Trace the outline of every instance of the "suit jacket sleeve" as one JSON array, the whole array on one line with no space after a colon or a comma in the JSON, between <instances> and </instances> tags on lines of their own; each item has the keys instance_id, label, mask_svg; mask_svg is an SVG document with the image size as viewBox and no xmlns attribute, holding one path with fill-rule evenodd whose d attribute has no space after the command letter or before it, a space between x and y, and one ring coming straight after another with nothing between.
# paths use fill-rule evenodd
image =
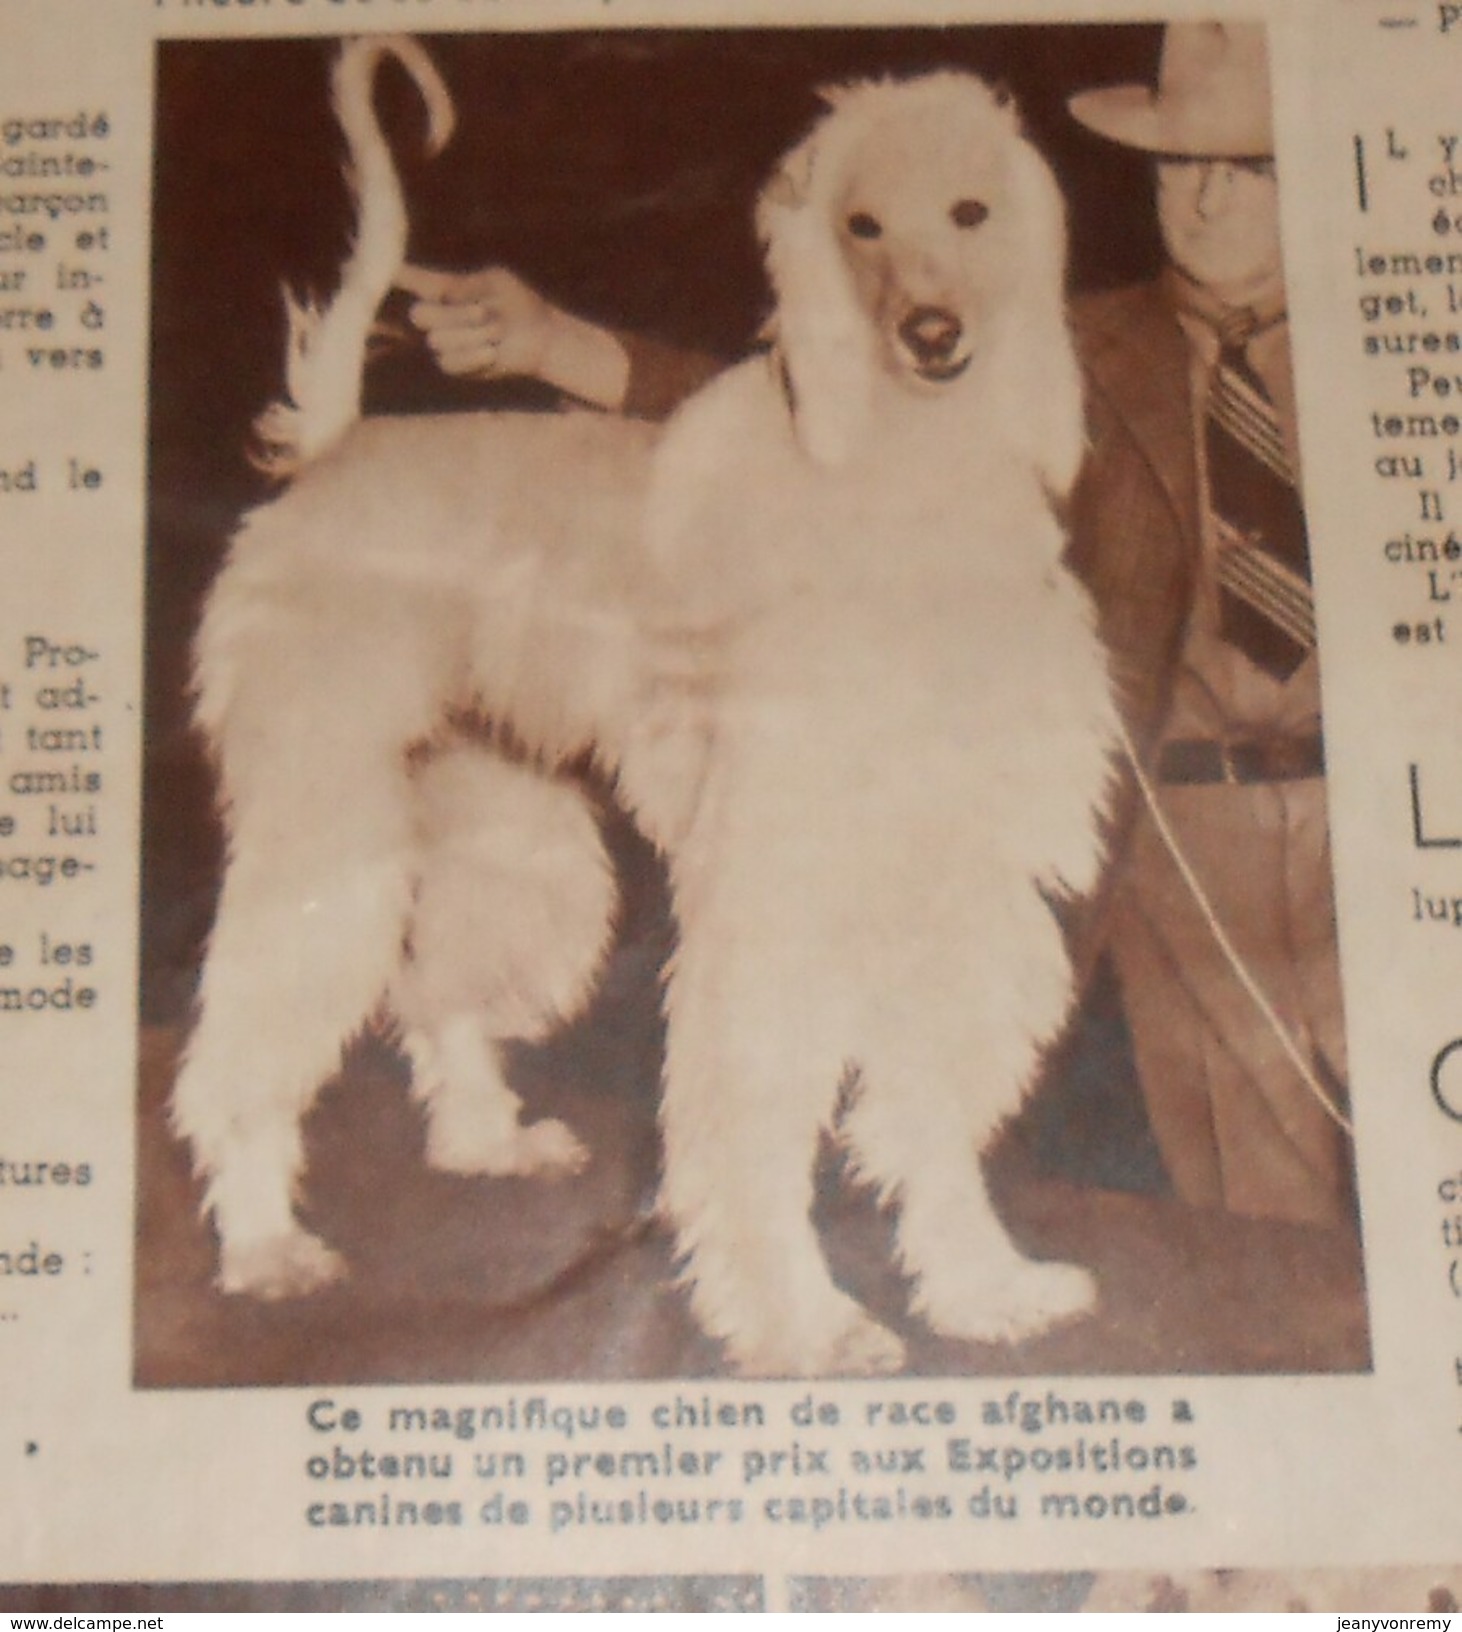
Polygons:
<instances>
[{"instance_id":1,"label":"suit jacket sleeve","mask_svg":"<svg viewBox=\"0 0 1462 1632\"><path fill-rule=\"evenodd\" d=\"M1092 594L1112 661L1124 717L1134 740L1145 754L1164 717L1193 599L1200 548L1188 353L1181 332L1152 285L1142 285L1079 302L1073 319L1086 380L1089 451L1072 503L1068 562Z\"/></svg>"},{"instance_id":2,"label":"suit jacket sleeve","mask_svg":"<svg viewBox=\"0 0 1462 1632\"><path fill-rule=\"evenodd\" d=\"M653 420L666 419L680 404L726 366L726 360L698 350L673 345L644 336L615 331L628 356L630 365L629 383L623 411L631 416Z\"/></svg>"}]
</instances>

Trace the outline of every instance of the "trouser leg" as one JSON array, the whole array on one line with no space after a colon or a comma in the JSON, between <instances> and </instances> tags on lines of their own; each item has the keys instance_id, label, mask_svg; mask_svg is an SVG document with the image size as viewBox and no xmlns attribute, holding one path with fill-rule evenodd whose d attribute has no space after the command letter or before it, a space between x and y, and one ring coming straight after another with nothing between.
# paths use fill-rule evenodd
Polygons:
<instances>
[{"instance_id":1,"label":"trouser leg","mask_svg":"<svg viewBox=\"0 0 1462 1632\"><path fill-rule=\"evenodd\" d=\"M1351 1180L1345 1137L1226 958L1208 922L1149 819L1140 823L1117 894L1111 941L1149 1117L1176 1191L1195 1205L1218 1205L1248 1215L1337 1224L1351 1215ZM1343 1034L1323 782L1317 780L1267 786L1162 789L1165 814L1224 931L1298 1050L1331 1090L1344 1074Z\"/></svg>"}]
</instances>

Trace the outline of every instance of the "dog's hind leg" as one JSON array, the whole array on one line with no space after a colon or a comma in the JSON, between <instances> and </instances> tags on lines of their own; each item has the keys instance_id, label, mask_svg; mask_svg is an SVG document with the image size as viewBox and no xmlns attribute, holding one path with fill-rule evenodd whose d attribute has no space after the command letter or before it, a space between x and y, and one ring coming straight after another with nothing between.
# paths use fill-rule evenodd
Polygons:
<instances>
[{"instance_id":1,"label":"dog's hind leg","mask_svg":"<svg viewBox=\"0 0 1462 1632\"><path fill-rule=\"evenodd\" d=\"M820 1136L832 1117L843 1066L831 1029L799 1005L796 970L762 958L728 956L713 938L680 947L669 987L662 1206L676 1231L693 1309L705 1329L722 1340L737 1370L747 1375L782 1376L884 1373L899 1369L905 1356L900 1340L833 1284L811 1216Z\"/></svg>"},{"instance_id":2,"label":"dog's hind leg","mask_svg":"<svg viewBox=\"0 0 1462 1632\"><path fill-rule=\"evenodd\" d=\"M267 1298L302 1294L340 1274L341 1263L294 1216L295 1191L303 1161L300 1123L322 1084L339 1068L342 1046L367 1020L399 965L415 880L415 839L407 746L432 729L448 681L442 670L448 623L435 608L409 608L397 586L346 583L312 597L309 584L252 581L241 572L222 579L199 635L199 717L217 753L228 833L228 863L201 986L199 1018L173 1095L174 1125L190 1141L220 1245L220 1286Z\"/></svg>"},{"instance_id":3,"label":"dog's hind leg","mask_svg":"<svg viewBox=\"0 0 1462 1632\"><path fill-rule=\"evenodd\" d=\"M915 1005L901 1036L864 1054L866 1080L841 1129L859 1172L898 1204L897 1242L900 1258L914 1280L913 1308L940 1335L975 1341L1015 1341L1090 1310L1096 1290L1090 1272L1074 1264L1033 1262L1017 1250L991 1203L980 1159L1003 1118L1015 1110L1039 1052L1027 1033L995 1004L975 1000L960 1014Z\"/></svg>"},{"instance_id":4,"label":"dog's hind leg","mask_svg":"<svg viewBox=\"0 0 1462 1632\"><path fill-rule=\"evenodd\" d=\"M424 1105L427 1114L426 1159L437 1170L475 1176L557 1176L582 1171L590 1155L565 1123L552 1117L525 1124L523 1102L508 1083L501 1045L510 1039L479 1013L465 1012L444 1018L430 1027L414 1027L405 1033L404 1044L412 1065L414 1096Z\"/></svg>"},{"instance_id":5,"label":"dog's hind leg","mask_svg":"<svg viewBox=\"0 0 1462 1632\"><path fill-rule=\"evenodd\" d=\"M592 990L610 938L618 896L595 816L578 785L508 761L489 748L464 740L435 755L415 773L422 872L410 933L410 954L392 996L413 1065L414 1091L427 1110L427 1160L440 1169L462 1173L511 1174L574 1172L586 1165L588 1154L565 1124L552 1118L524 1124L522 1102L506 1081L501 1046L509 1040L535 1040L582 1009Z\"/></svg>"}]
</instances>

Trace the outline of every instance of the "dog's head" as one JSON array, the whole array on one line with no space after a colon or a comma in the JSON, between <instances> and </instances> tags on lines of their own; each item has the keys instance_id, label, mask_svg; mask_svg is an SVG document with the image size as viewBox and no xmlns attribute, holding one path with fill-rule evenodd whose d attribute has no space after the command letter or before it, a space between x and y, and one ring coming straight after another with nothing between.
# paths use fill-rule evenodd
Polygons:
<instances>
[{"instance_id":1,"label":"dog's head","mask_svg":"<svg viewBox=\"0 0 1462 1632\"><path fill-rule=\"evenodd\" d=\"M992 372L1022 371L1028 383L1014 386L1016 403L1031 404L1055 382L1068 403L1075 379L1064 315L1065 232L1062 199L1046 165L1023 135L1012 103L970 74L943 72L903 81L883 80L825 90L828 111L805 140L788 155L762 194L757 219L777 300L775 331L790 381L800 438L809 454L825 464L848 460L874 424L876 392L890 388L927 397L958 394L978 378L984 390ZM1076 468L1069 425L1039 459L1053 486L1065 491Z\"/></svg>"}]
</instances>

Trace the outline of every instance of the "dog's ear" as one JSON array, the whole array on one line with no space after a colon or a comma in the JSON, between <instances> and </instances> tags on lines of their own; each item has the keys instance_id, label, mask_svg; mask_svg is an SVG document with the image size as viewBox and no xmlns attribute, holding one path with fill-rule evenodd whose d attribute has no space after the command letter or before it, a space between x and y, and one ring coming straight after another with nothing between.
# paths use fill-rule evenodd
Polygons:
<instances>
[{"instance_id":1,"label":"dog's ear","mask_svg":"<svg viewBox=\"0 0 1462 1632\"><path fill-rule=\"evenodd\" d=\"M1015 95L1010 85L1005 80L998 79L987 82L994 106L1000 109L1015 109L1017 105Z\"/></svg>"},{"instance_id":2,"label":"dog's ear","mask_svg":"<svg viewBox=\"0 0 1462 1632\"><path fill-rule=\"evenodd\" d=\"M1020 213L1022 274L1000 342L1009 365L1019 379L1024 410L1011 418L1011 427L1054 498L1064 500L1075 481L1086 448L1082 380L1066 315L1066 229L1064 199L1045 161L1027 139L1017 136L1010 145L1012 196Z\"/></svg>"},{"instance_id":3,"label":"dog's ear","mask_svg":"<svg viewBox=\"0 0 1462 1632\"><path fill-rule=\"evenodd\" d=\"M762 192L757 206L757 225L776 302L772 330L787 377L795 429L800 444L812 460L830 467L846 463L862 445L872 420L874 337L855 293L832 216L840 167L826 140L824 125L788 154Z\"/></svg>"},{"instance_id":4,"label":"dog's ear","mask_svg":"<svg viewBox=\"0 0 1462 1632\"><path fill-rule=\"evenodd\" d=\"M799 209L807 203L812 189L814 161L813 145L809 140L783 156L774 172L764 186L759 201L759 211Z\"/></svg>"}]
</instances>

